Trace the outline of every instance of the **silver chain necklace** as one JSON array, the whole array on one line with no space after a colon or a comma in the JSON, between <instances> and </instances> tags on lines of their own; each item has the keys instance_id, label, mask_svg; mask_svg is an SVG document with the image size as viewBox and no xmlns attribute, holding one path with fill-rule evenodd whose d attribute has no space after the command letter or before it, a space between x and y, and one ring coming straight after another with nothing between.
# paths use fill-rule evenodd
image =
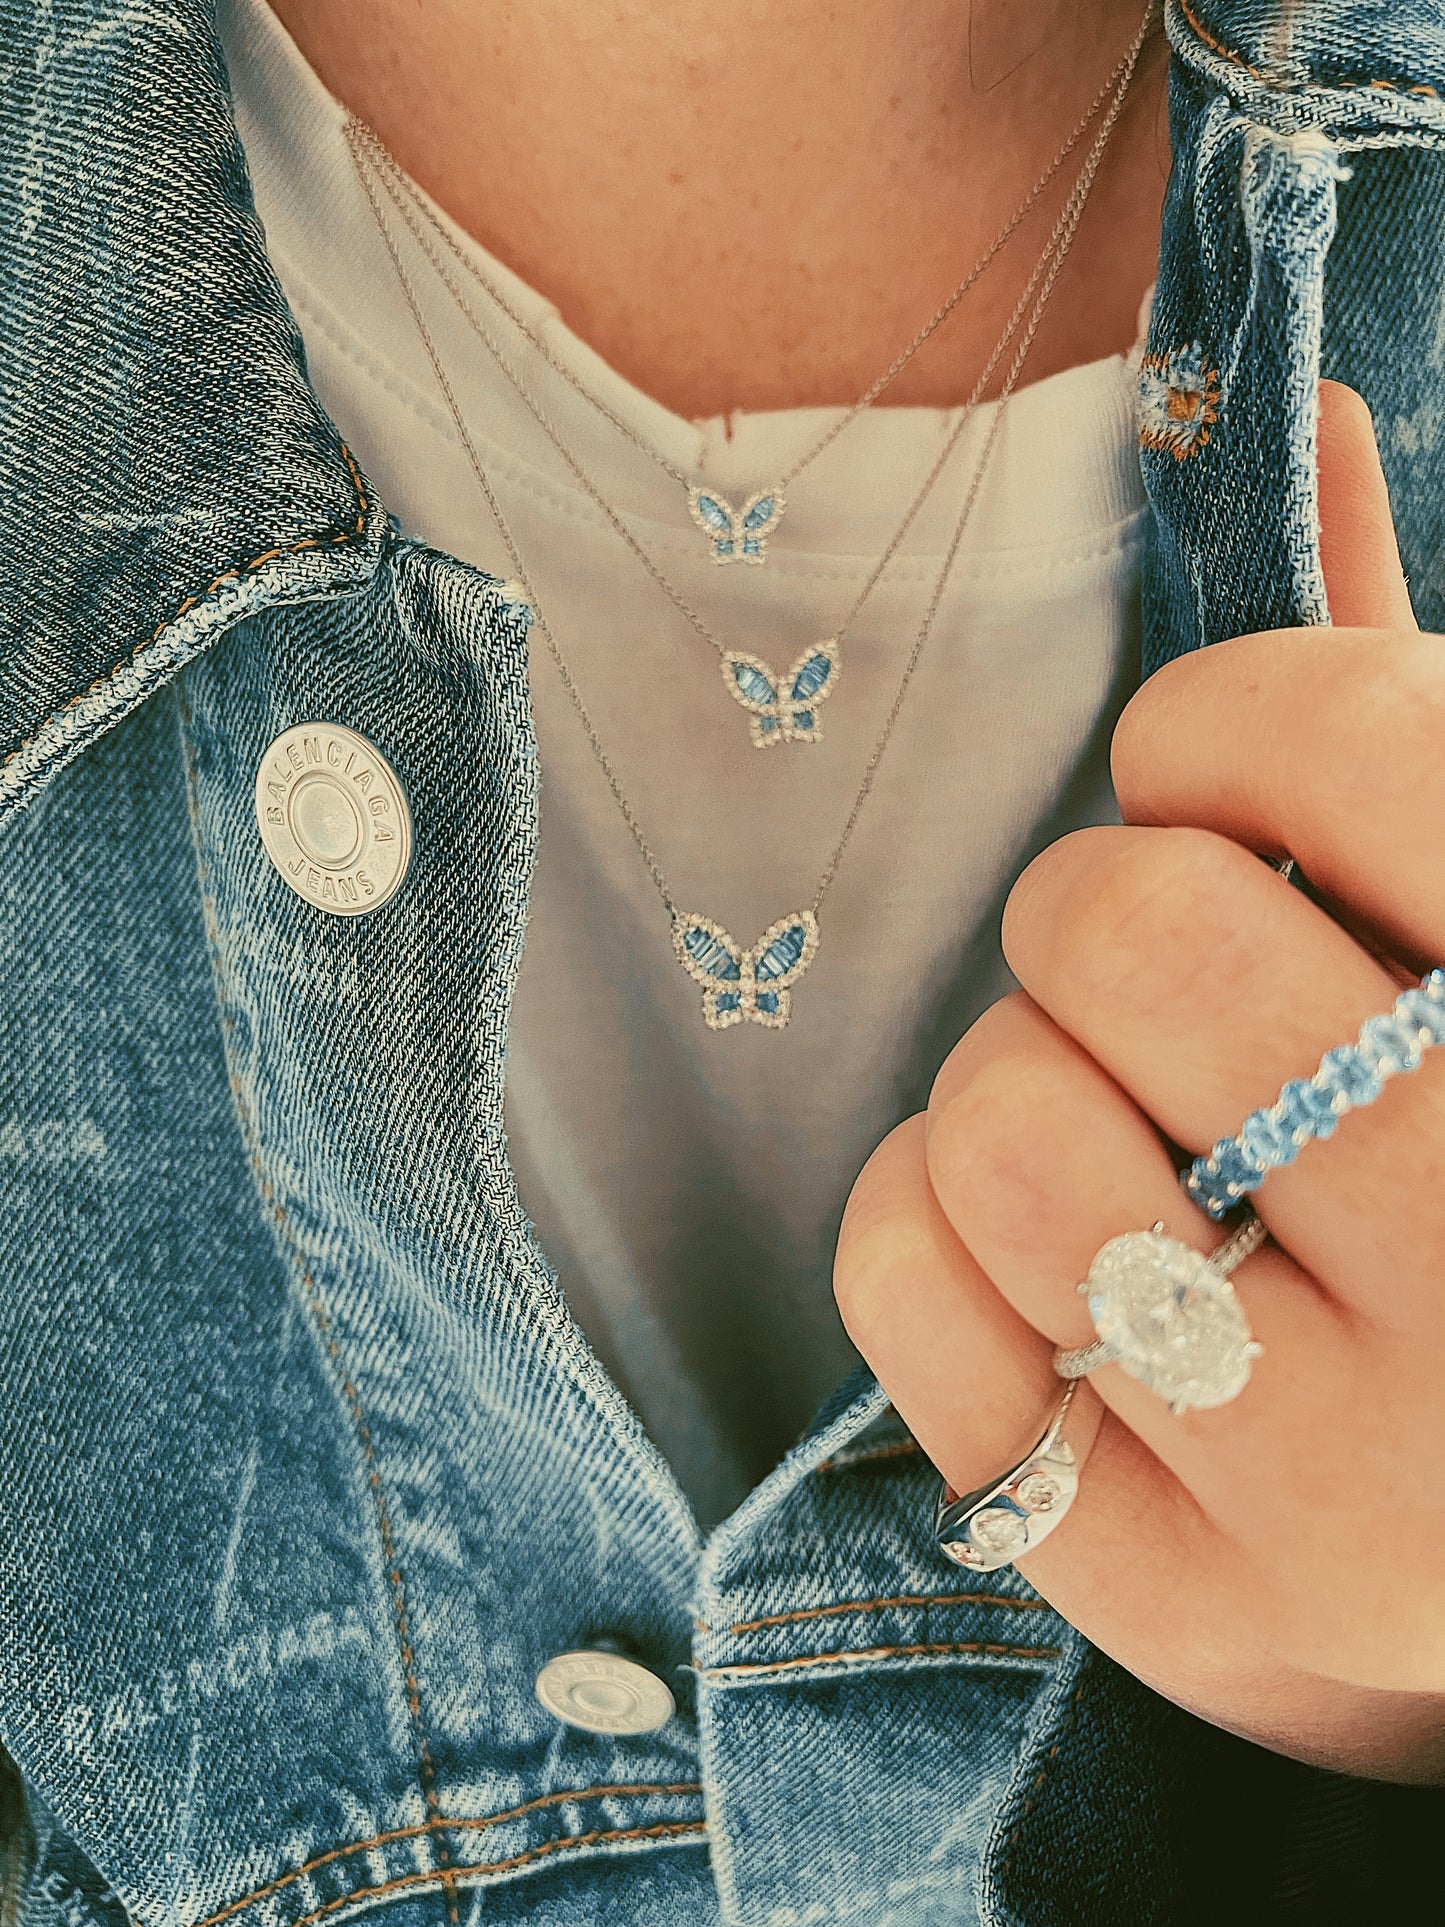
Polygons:
<instances>
[{"instance_id":1,"label":"silver chain necklace","mask_svg":"<svg viewBox=\"0 0 1445 1927\"><path fill-rule=\"evenodd\" d=\"M728 692L748 713L753 746L763 749L779 742L817 743L822 734L818 708L838 685L842 643L902 543L967 426L972 411L1024 319L1030 297L1047 260L1046 250L968 400L888 544L866 579L838 631L805 648L781 678L760 655L727 648L690 602L675 588L575 458L427 242L404 199L391 187L389 174L379 174L393 206L461 312L593 505L718 658ZM358 157L362 185L399 271L398 252L371 180Z\"/></svg>"},{"instance_id":2,"label":"silver chain necklace","mask_svg":"<svg viewBox=\"0 0 1445 1927\"><path fill-rule=\"evenodd\" d=\"M1133 42L1049 164L989 246L918 331L853 404L819 434L770 485L752 492L737 507L718 491L696 481L607 404L524 317L480 264L466 254L372 131L353 118L347 132L365 147L372 162L386 175L389 189L403 192L440 241L545 362L625 439L670 476L684 492L688 513L706 539L713 563L764 563L769 539L785 514L789 487L860 415L880 398L955 310L1025 220L1104 108L1134 69L1154 11L1151 4Z\"/></svg>"},{"instance_id":3,"label":"silver chain necklace","mask_svg":"<svg viewBox=\"0 0 1445 1927\"><path fill-rule=\"evenodd\" d=\"M590 717L581 693L542 608L510 528L472 438L379 201L358 158L358 170L408 306L474 476L593 755L667 913L677 960L702 990L702 1015L709 1028L722 1030L748 1020L776 1030L789 1023L793 987L812 963L820 942L819 915L871 791L926 645L1014 390L1075 237L1108 142L1122 110L1153 11L1151 4L1105 119L1011 320L937 466L941 468L1022 320L1023 327L936 580L896 690L843 825L806 908L779 917L751 947L744 947L714 918L681 910Z\"/></svg>"},{"instance_id":4,"label":"silver chain necklace","mask_svg":"<svg viewBox=\"0 0 1445 1927\"><path fill-rule=\"evenodd\" d=\"M747 713L751 743L760 750L784 742L815 743L823 737L819 709L838 686L843 644L916 520L1015 335L1059 231L1057 225L1026 289L959 417L894 532L834 633L806 647L781 675L757 653L727 648L691 602L675 587L578 462L422 231L423 219L552 365L566 373L577 391L595 400L457 245L371 130L351 117L345 130L361 183L399 273L401 264L367 169L369 163L393 207L468 324L594 506L718 660L727 694ZM970 274L892 367L899 370L978 277L1022 219L1097 114L1100 95L1041 180ZM1151 4L1126 55L1110 78L1104 130L1111 130L1135 70L1153 11ZM809 455L820 453L867 406L867 398L831 425ZM661 457L599 401L598 405L633 444L661 461ZM1108 131L1097 138L1079 178L1095 167Z\"/></svg>"}]
</instances>

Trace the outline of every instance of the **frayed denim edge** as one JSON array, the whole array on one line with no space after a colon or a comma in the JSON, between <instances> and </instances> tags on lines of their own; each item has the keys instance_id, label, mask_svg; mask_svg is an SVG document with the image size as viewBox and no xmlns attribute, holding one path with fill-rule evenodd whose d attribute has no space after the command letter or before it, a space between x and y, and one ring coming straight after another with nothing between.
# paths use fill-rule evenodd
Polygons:
<instances>
[{"instance_id":1,"label":"frayed denim edge","mask_svg":"<svg viewBox=\"0 0 1445 1927\"><path fill-rule=\"evenodd\" d=\"M272 607L350 595L363 589L379 565L388 517L375 506L360 540L348 550L282 555L215 589L165 626L96 685L58 710L0 764L0 815L30 803L50 779L240 620Z\"/></svg>"}]
</instances>

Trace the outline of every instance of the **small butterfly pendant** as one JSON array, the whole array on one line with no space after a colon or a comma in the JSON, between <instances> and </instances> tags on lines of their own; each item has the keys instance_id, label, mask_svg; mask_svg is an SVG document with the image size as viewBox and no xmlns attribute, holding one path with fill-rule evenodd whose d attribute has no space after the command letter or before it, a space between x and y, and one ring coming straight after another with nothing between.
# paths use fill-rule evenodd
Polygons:
<instances>
[{"instance_id":1,"label":"small butterfly pendant","mask_svg":"<svg viewBox=\"0 0 1445 1927\"><path fill-rule=\"evenodd\" d=\"M822 732L816 711L836 685L840 668L837 638L828 638L803 650L781 680L762 658L742 652L727 652L721 660L729 692L749 713L752 742L761 749L781 741L817 742Z\"/></svg>"},{"instance_id":2,"label":"small butterfly pendant","mask_svg":"<svg viewBox=\"0 0 1445 1927\"><path fill-rule=\"evenodd\" d=\"M754 946L746 951L718 923L699 915L679 913L674 918L673 939L678 958L688 975L703 986L703 1018L710 1028L723 1030L746 1020L779 1029L789 1023L792 984L805 972L817 951L820 932L815 914L807 910L788 914L769 927Z\"/></svg>"},{"instance_id":3,"label":"small butterfly pendant","mask_svg":"<svg viewBox=\"0 0 1445 1927\"><path fill-rule=\"evenodd\" d=\"M712 560L719 565L738 561L762 565L765 559L766 542L785 512L786 503L778 489L764 490L749 497L739 511L720 493L692 486L688 491L688 507L693 520L709 539Z\"/></svg>"}]
</instances>

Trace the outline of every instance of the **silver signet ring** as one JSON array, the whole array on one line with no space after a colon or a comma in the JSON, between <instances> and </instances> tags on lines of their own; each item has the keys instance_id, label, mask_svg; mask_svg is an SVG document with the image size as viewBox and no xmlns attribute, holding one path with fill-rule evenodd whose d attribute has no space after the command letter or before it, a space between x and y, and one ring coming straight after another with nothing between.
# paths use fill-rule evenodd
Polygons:
<instances>
[{"instance_id":1,"label":"silver signet ring","mask_svg":"<svg viewBox=\"0 0 1445 1927\"><path fill-rule=\"evenodd\" d=\"M976 1571L997 1570L1038 1545L1062 1522L1077 1494L1081 1470L1100 1428L1104 1407L1091 1388L1083 1398L1078 1380L1070 1383L1037 1441L1025 1457L989 1483L959 1497L943 1481L935 1503L934 1530L942 1551L955 1563Z\"/></svg>"},{"instance_id":2,"label":"silver signet ring","mask_svg":"<svg viewBox=\"0 0 1445 1927\"><path fill-rule=\"evenodd\" d=\"M266 854L291 888L314 907L336 916L359 916L378 908L397 892L406 874L412 850L412 826L406 798L395 772L376 746L358 732L336 723L301 723L288 728L269 745L257 769L254 797L256 820Z\"/></svg>"}]
</instances>

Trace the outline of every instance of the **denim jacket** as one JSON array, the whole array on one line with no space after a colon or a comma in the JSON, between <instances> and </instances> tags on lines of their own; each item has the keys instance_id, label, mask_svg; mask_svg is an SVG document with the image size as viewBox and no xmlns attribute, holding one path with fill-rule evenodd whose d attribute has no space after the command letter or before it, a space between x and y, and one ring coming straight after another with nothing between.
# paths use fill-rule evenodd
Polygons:
<instances>
[{"instance_id":1,"label":"denim jacket","mask_svg":"<svg viewBox=\"0 0 1445 1927\"><path fill-rule=\"evenodd\" d=\"M866 1373L842 1384L789 1457L705 1540L669 1470L584 1342L517 1203L502 1133L503 1044L538 824L525 611L495 579L413 539L391 518L309 390L301 339L266 258L206 0L0 0L0 1818L0 1927L303 1927L369 1912L394 1927L473 1923L892 1927L1377 1918L1420 1798L1301 1768L1217 1731L1150 1693L1091 1648L1011 1570L973 1579L941 1561L928 1528L933 1476ZM1436 0L1171 0L1173 166L1140 409L1141 460L1153 510L1142 671L1229 634L1326 619L1313 477L1315 384L1322 371L1357 385L1374 407L1420 620L1445 629L1445 97L1445 8ZM416 840L406 887L373 916L330 917L289 890L262 852L251 809L256 766L280 730L314 719L347 724L381 747L409 795ZM677 1712L647 1733L602 1735L553 1716L533 1688L550 1656L589 1646L632 1657L671 1688Z\"/></svg>"}]
</instances>

